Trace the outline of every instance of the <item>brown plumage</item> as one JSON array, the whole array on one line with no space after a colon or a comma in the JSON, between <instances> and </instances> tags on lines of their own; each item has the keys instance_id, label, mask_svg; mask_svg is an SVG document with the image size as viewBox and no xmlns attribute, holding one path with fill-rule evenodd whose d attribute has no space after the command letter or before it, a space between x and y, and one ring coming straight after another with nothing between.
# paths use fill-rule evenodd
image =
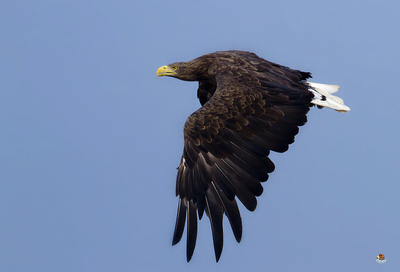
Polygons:
<instances>
[{"instance_id":1,"label":"brown plumage","mask_svg":"<svg viewBox=\"0 0 400 272\"><path fill-rule=\"evenodd\" d=\"M235 197L239 199L249 211L255 210L257 203L256 197L261 195L263 191L261 183L266 181L274 168L274 164L268 157L270 151L285 152L299 130L298 127L304 125L307 120L306 116L314 95L305 81L310 74L279 65L265 60L250 52L234 51L226 51L205 55L191 61L175 63L158 68L157 75L161 76L165 75L188 81L199 81L198 96L202 107L188 117L184 127L184 150L178 170L176 185L176 193L179 198L178 212L173 240L173 244L180 242L187 221L187 261L190 261L195 247L197 234L197 216L201 219L205 211L210 220L216 259L219 260L223 245L223 213L228 218L236 240L240 242L242 234L242 223Z\"/></svg>"}]
</instances>

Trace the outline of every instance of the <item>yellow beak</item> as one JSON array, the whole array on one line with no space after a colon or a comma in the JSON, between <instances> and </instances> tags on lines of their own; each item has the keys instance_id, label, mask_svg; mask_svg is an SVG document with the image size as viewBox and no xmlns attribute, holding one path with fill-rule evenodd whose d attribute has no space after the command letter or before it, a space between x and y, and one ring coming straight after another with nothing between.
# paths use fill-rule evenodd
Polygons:
<instances>
[{"instance_id":1,"label":"yellow beak","mask_svg":"<svg viewBox=\"0 0 400 272\"><path fill-rule=\"evenodd\" d=\"M172 67L167 66L163 66L159 68L158 68L157 72L157 76L168 76L176 74L176 71L171 68Z\"/></svg>"}]
</instances>

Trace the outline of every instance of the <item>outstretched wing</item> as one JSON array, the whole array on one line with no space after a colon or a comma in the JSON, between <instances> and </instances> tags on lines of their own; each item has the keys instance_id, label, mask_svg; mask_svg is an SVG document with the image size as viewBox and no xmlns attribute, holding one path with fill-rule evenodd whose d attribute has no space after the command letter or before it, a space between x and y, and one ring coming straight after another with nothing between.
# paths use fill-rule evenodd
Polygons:
<instances>
[{"instance_id":1,"label":"outstretched wing","mask_svg":"<svg viewBox=\"0 0 400 272\"><path fill-rule=\"evenodd\" d=\"M310 102L313 96L302 81L309 74L276 65L259 58L255 55L250 55L249 61L236 66L230 62L217 64L224 67L215 67L219 72L216 77L218 87L212 97L198 110L188 117L184 129L184 149L177 176L176 193L180 197L177 218L173 240L173 245L180 241L187 220L187 261L191 259L195 247L197 234L197 216L201 219L205 211L210 220L216 259L219 260L223 245L223 229L222 222L224 213L228 218L236 240L240 243L242 232L242 223L235 197L239 199L248 210L253 211L257 204L256 197L261 195L263 191L261 183L268 179L268 174L274 170L274 165L268 157L270 151L285 152L298 132L298 126L305 124Z\"/></svg>"}]
</instances>

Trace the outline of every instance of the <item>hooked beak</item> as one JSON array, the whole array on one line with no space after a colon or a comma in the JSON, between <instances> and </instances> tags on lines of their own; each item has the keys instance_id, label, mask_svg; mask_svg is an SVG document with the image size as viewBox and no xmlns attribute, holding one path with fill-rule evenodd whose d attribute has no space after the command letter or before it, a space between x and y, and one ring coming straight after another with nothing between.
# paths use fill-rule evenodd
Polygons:
<instances>
[{"instance_id":1,"label":"hooked beak","mask_svg":"<svg viewBox=\"0 0 400 272\"><path fill-rule=\"evenodd\" d=\"M158 68L157 72L157 76L171 76L176 74L176 71L174 70L169 66L163 66L159 68Z\"/></svg>"}]
</instances>

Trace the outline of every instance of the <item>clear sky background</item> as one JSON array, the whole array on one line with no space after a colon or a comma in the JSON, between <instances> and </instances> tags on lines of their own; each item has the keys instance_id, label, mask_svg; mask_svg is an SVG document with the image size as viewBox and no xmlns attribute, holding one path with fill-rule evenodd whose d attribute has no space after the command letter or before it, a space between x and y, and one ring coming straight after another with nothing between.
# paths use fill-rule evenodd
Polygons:
<instances>
[{"instance_id":1,"label":"clear sky background","mask_svg":"<svg viewBox=\"0 0 400 272\"><path fill-rule=\"evenodd\" d=\"M400 157L399 153L400 117L400 0L346 0L324 1L311 0L249 1L14 1L2 0L0 8L0 272L38 271L43 272L90 271L400 271L400 265ZM315 82L341 85L338 94L352 110L345 114L326 109L312 109L304 126L287 153L271 155L277 170L270 176L255 212L249 212L240 204L244 227L242 243L237 244L226 219L224 249L219 264L215 261L208 217L200 221L197 246L192 261L187 265L185 254L186 238L176 246L171 246L178 200L175 196L175 177L183 147L183 127L186 117L201 106L196 97L197 83L155 77L157 68L173 62L190 60L204 54L229 49L252 51L264 58L293 68L312 72ZM378 264L374 258L381 252L387 256L386 264Z\"/></svg>"}]
</instances>

